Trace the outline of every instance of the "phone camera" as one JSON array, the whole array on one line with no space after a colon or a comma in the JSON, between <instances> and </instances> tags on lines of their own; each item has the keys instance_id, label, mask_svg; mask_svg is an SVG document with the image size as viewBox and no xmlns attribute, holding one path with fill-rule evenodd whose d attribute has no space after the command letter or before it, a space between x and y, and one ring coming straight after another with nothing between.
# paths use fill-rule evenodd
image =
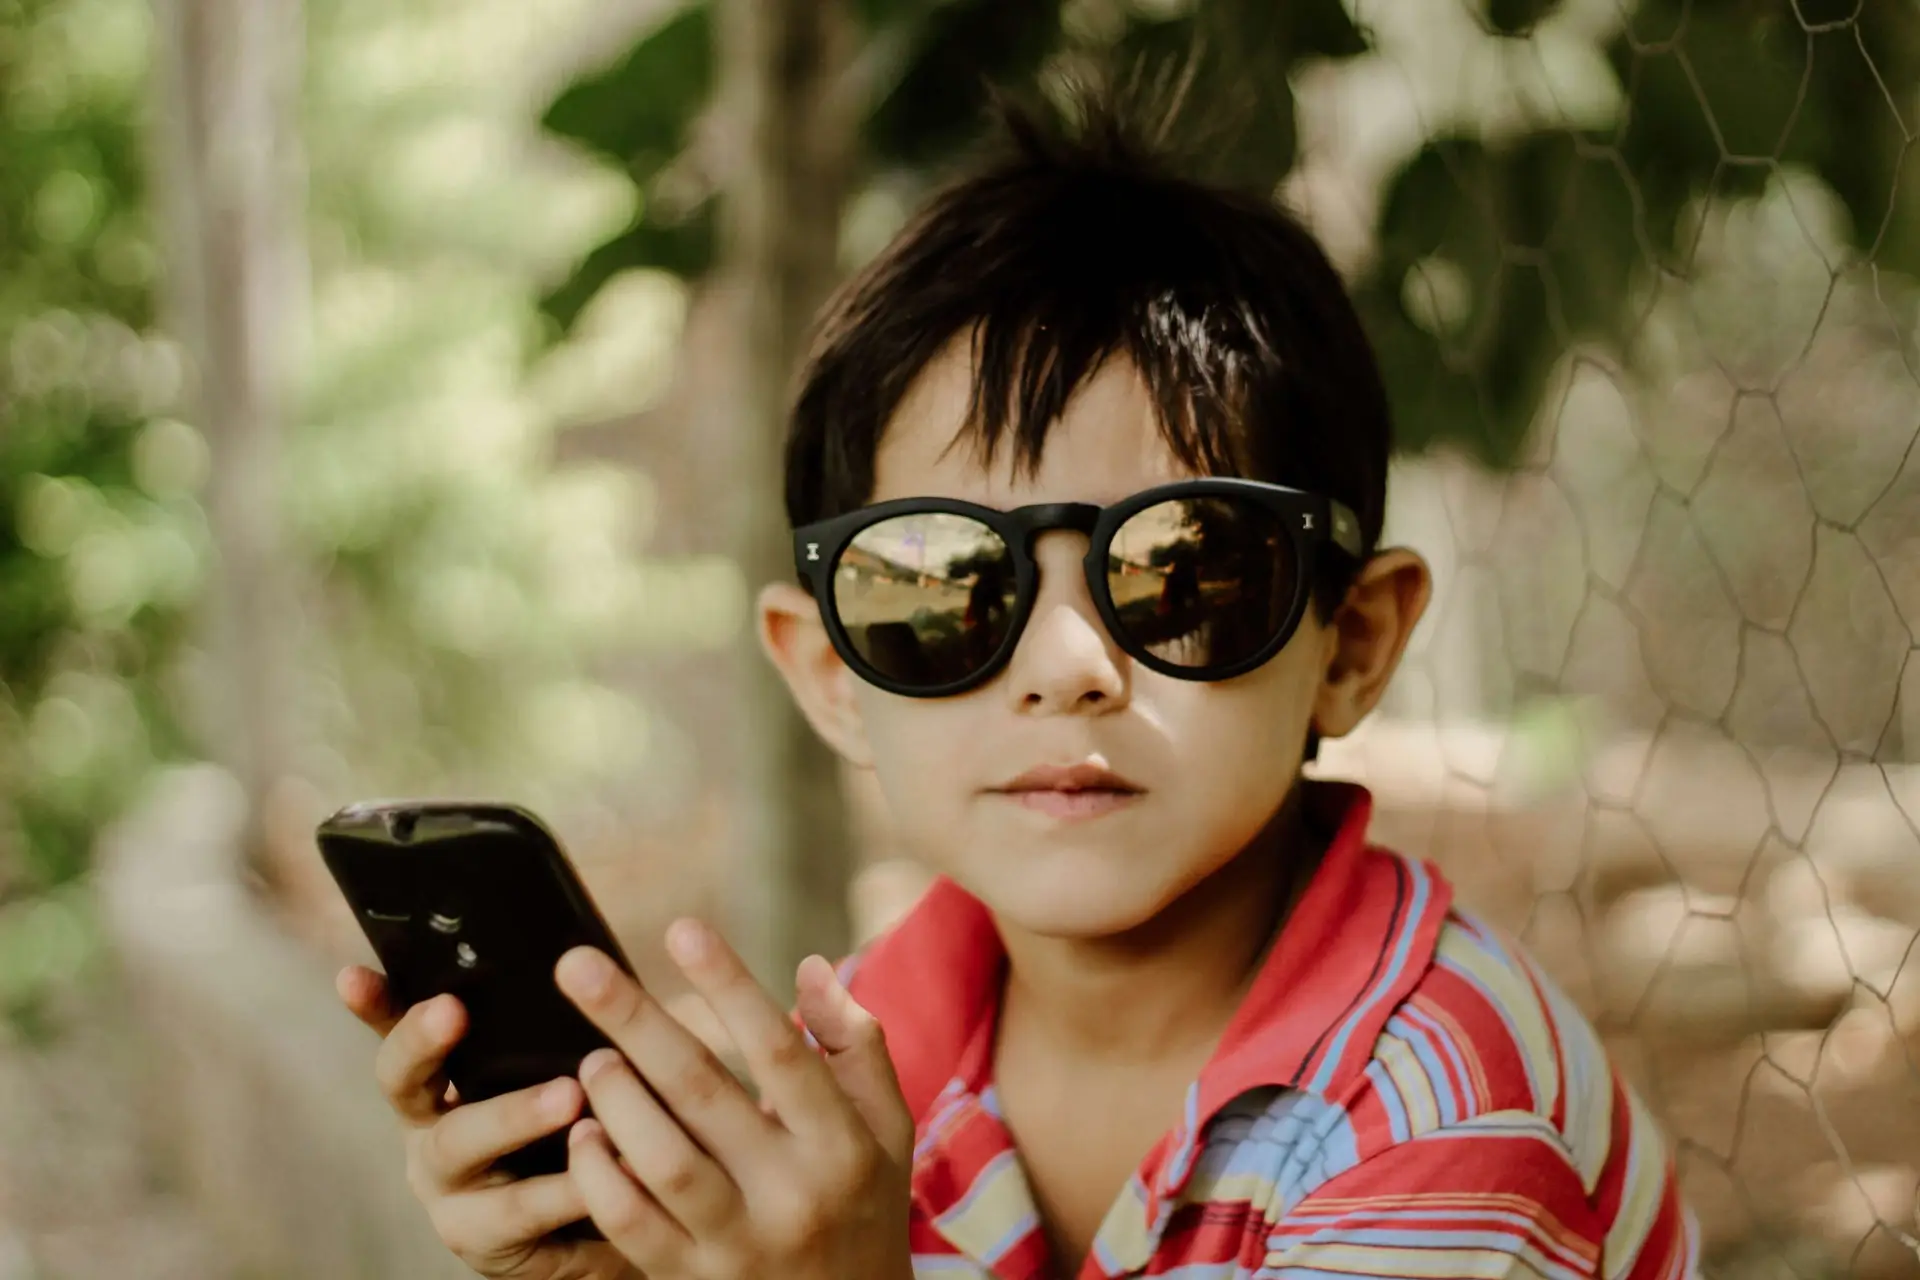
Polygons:
<instances>
[{"instance_id":1,"label":"phone camera","mask_svg":"<svg viewBox=\"0 0 1920 1280\"><path fill-rule=\"evenodd\" d=\"M455 948L456 963L463 969L472 969L477 963L478 958L475 949L468 943L462 940Z\"/></svg>"},{"instance_id":2,"label":"phone camera","mask_svg":"<svg viewBox=\"0 0 1920 1280\"><path fill-rule=\"evenodd\" d=\"M435 931L442 934L449 935L458 932L461 926L461 917L454 915L435 912L429 915L429 926Z\"/></svg>"}]
</instances>

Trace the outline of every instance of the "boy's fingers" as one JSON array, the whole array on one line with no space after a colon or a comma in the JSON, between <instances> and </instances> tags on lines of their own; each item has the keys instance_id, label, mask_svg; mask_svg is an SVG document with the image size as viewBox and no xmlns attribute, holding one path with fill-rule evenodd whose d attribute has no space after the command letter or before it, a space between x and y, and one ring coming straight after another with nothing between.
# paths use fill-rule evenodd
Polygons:
<instances>
[{"instance_id":1,"label":"boy's fingers","mask_svg":"<svg viewBox=\"0 0 1920 1280\"><path fill-rule=\"evenodd\" d=\"M415 1124L431 1123L444 1111L447 1083L442 1072L446 1055L465 1029L465 1012L456 997L444 995L411 1007L384 1038L376 1056L375 1074L384 1095L402 1119Z\"/></svg>"},{"instance_id":2,"label":"boy's fingers","mask_svg":"<svg viewBox=\"0 0 1920 1280\"><path fill-rule=\"evenodd\" d=\"M801 1030L753 978L735 951L722 939L696 920L675 921L668 934L669 950L739 1049L760 1090L761 1098L793 1131L804 1132L850 1119L850 1111L820 1057L806 1042Z\"/></svg>"},{"instance_id":3,"label":"boy's fingers","mask_svg":"<svg viewBox=\"0 0 1920 1280\"><path fill-rule=\"evenodd\" d=\"M563 954L554 971L560 988L607 1037L691 1137L726 1167L735 1167L777 1132L730 1070L628 974L618 969L606 955L589 946L578 946Z\"/></svg>"},{"instance_id":4,"label":"boy's fingers","mask_svg":"<svg viewBox=\"0 0 1920 1280\"><path fill-rule=\"evenodd\" d=\"M827 1051L827 1065L833 1076L887 1153L903 1163L910 1159L914 1143L914 1121L905 1102L880 1023L854 1000L827 960L814 955L802 963L796 975L798 1010L818 1043Z\"/></svg>"},{"instance_id":5,"label":"boy's fingers","mask_svg":"<svg viewBox=\"0 0 1920 1280\"><path fill-rule=\"evenodd\" d=\"M364 966L351 965L342 969L336 977L336 991L350 1012L384 1038L399 1019L399 1011L392 1008L386 983L382 975Z\"/></svg>"},{"instance_id":6,"label":"boy's fingers","mask_svg":"<svg viewBox=\"0 0 1920 1280\"><path fill-rule=\"evenodd\" d=\"M587 1090L598 1131L611 1145L630 1175L653 1196L660 1206L694 1235L724 1233L737 1209L739 1192L735 1180L689 1135L614 1049L599 1049L582 1061L581 1078Z\"/></svg>"},{"instance_id":7,"label":"boy's fingers","mask_svg":"<svg viewBox=\"0 0 1920 1280\"><path fill-rule=\"evenodd\" d=\"M681 1265L693 1241L682 1228L620 1162L603 1127L594 1119L581 1119L570 1129L568 1175L574 1180L594 1222L613 1245L646 1274L684 1274L688 1269Z\"/></svg>"},{"instance_id":8,"label":"boy's fingers","mask_svg":"<svg viewBox=\"0 0 1920 1280\"><path fill-rule=\"evenodd\" d=\"M579 1116L584 1095L579 1083L568 1076L452 1110L440 1116L422 1140L419 1152L420 1170L433 1185L444 1192L457 1191L472 1182L496 1160L566 1126Z\"/></svg>"},{"instance_id":9,"label":"boy's fingers","mask_svg":"<svg viewBox=\"0 0 1920 1280\"><path fill-rule=\"evenodd\" d=\"M534 1177L446 1198L435 1211L435 1226L445 1242L457 1252L489 1256L513 1245L534 1240L587 1216L587 1208L574 1179L566 1172Z\"/></svg>"}]
</instances>

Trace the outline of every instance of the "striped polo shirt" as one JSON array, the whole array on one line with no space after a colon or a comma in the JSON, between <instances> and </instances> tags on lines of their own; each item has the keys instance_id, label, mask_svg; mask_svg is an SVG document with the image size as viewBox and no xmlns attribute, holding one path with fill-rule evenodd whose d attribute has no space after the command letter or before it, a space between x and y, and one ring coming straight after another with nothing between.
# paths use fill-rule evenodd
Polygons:
<instances>
[{"instance_id":1,"label":"striped polo shirt","mask_svg":"<svg viewBox=\"0 0 1920 1280\"><path fill-rule=\"evenodd\" d=\"M1670 1155L1645 1106L1616 1073L1590 1024L1512 941L1459 908L1437 869L1367 844L1371 796L1354 785L1317 783L1343 811L1335 837L1211 1059L1186 1092L1183 1120L1149 1151L1105 1217L1078 1280L1126 1276L1259 1280L1282 1277L1680 1277L1695 1274L1698 1232L1677 1194ZM987 909L950 881L938 880L909 914L844 967L853 995L881 1020L916 1127L911 1234L916 1276L1038 1280L1055 1272L1016 1150L996 1104L991 1051L1005 955Z\"/></svg>"}]
</instances>

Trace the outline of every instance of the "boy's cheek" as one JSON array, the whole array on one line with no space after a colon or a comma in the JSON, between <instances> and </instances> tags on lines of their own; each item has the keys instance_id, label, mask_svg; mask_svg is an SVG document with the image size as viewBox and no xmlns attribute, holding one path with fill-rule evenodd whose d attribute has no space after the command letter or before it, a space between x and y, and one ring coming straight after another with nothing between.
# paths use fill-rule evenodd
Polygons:
<instances>
[{"instance_id":1,"label":"boy's cheek","mask_svg":"<svg viewBox=\"0 0 1920 1280\"><path fill-rule=\"evenodd\" d=\"M942 701L910 699L873 691L859 699L863 740L873 755L873 767L886 781L890 791L901 789L948 791L961 787L972 766L971 754L982 730L946 713Z\"/></svg>"}]
</instances>

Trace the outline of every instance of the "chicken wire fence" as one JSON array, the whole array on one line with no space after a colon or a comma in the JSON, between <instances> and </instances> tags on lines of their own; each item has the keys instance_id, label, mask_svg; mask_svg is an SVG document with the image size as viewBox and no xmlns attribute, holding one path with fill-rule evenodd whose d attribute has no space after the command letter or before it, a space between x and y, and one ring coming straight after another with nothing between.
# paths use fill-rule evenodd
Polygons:
<instances>
[{"instance_id":1,"label":"chicken wire fence","mask_svg":"<svg viewBox=\"0 0 1920 1280\"><path fill-rule=\"evenodd\" d=\"M1300 163L1286 189L1351 277L1382 282L1383 348L1403 429L1468 437L1508 465L1488 468L1455 448L1421 449L1395 472L1387 533L1433 563L1437 592L1387 704L1356 738L1326 746L1321 766L1374 787L1382 840L1441 863L1472 907L1516 931L1589 1015L1669 1133L1711 1275L1920 1276L1920 711L1920 664L1909 662L1920 617L1920 382L1903 167L1916 108L1912 17L1889 6L1597 3L1539 6L1502 30L1482 6L1356 4L1374 39L1372 54L1300 77ZM1410 376L1402 333L1428 345Z\"/></svg>"}]
</instances>

